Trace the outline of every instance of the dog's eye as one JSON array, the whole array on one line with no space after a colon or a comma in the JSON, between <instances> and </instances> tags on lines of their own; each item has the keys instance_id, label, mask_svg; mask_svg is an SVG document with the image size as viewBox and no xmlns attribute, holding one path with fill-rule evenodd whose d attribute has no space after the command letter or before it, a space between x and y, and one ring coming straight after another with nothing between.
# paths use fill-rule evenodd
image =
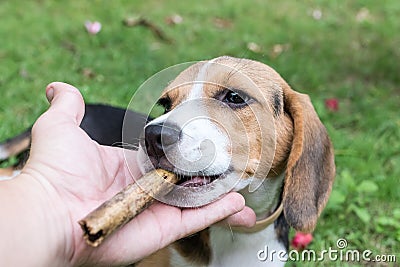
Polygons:
<instances>
[{"instance_id":1,"label":"dog's eye","mask_svg":"<svg viewBox=\"0 0 400 267\"><path fill-rule=\"evenodd\" d=\"M223 102L225 102L231 105L238 106L246 105L247 103L250 99L248 96L240 94L236 92L232 91L228 91L223 99Z\"/></svg>"},{"instance_id":2,"label":"dog's eye","mask_svg":"<svg viewBox=\"0 0 400 267\"><path fill-rule=\"evenodd\" d=\"M226 96L225 98L227 102L233 103L236 104L240 104L245 102L244 100L238 93L234 92L229 92Z\"/></svg>"}]
</instances>

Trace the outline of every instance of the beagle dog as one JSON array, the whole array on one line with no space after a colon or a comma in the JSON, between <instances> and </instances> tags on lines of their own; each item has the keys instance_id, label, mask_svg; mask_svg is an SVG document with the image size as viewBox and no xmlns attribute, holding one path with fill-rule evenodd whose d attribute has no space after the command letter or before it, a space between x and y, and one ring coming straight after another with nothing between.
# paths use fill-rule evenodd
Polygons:
<instances>
[{"instance_id":1,"label":"beagle dog","mask_svg":"<svg viewBox=\"0 0 400 267\"><path fill-rule=\"evenodd\" d=\"M165 110L164 114L145 125L144 142L140 143L138 161L144 173L156 167L175 172L181 179L180 186L188 188L173 197L179 199L178 206L198 206L217 198L229 191L239 191L245 198L246 204L256 212L257 222L253 228L245 228L216 225L176 242L139 262L136 266L277 266L285 264L285 253L288 249L288 232L290 226L298 231L309 232L313 230L330 193L335 174L333 147L324 126L319 119L308 96L293 91L279 74L267 65L255 61L224 56L194 64L179 74L164 90L158 102ZM269 251L281 252L281 258L263 260L256 253L265 248ZM210 186L206 191L201 189Z\"/></svg>"}]
</instances>

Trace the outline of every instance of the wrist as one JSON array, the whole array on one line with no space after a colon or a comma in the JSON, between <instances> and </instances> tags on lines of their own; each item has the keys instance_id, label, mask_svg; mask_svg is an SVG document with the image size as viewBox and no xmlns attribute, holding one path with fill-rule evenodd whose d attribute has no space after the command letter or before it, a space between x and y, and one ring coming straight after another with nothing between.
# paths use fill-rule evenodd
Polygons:
<instances>
[{"instance_id":1,"label":"wrist","mask_svg":"<svg viewBox=\"0 0 400 267\"><path fill-rule=\"evenodd\" d=\"M68 263L63 261L66 257L65 245L66 239L65 232L66 221L68 214L62 214L65 209L58 207L57 194L50 184L44 179L39 179L27 174L21 174L14 179L0 183L0 203L6 203L0 206L0 214L7 214L7 220L0 220L0 235L5 242L0 243L0 262L5 261L1 266L46 266L67 265Z\"/></svg>"}]
</instances>

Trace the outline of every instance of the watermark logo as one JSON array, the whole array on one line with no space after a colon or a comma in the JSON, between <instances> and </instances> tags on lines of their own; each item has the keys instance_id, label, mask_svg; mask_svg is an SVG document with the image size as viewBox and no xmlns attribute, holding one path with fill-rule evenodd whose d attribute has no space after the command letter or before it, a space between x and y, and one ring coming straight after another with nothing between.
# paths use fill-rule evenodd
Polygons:
<instances>
[{"instance_id":1,"label":"watermark logo","mask_svg":"<svg viewBox=\"0 0 400 267\"><path fill-rule=\"evenodd\" d=\"M270 262L284 262L288 261L303 262L316 262L329 261L336 262L336 261L345 262L397 262L397 255L389 254L374 255L371 250L365 250L349 249L347 239L341 238L336 241L336 247L331 247L318 251L307 249L302 251L292 250L288 251L284 250L277 250L271 249L267 246L257 252L257 259L263 262L269 261Z\"/></svg>"}]
</instances>

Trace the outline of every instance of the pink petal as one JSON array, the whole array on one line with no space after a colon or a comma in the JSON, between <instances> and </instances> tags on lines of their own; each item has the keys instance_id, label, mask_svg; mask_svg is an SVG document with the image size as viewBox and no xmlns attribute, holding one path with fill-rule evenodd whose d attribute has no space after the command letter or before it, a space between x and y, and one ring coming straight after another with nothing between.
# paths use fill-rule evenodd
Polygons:
<instances>
[{"instance_id":1,"label":"pink petal","mask_svg":"<svg viewBox=\"0 0 400 267\"><path fill-rule=\"evenodd\" d=\"M100 22L96 21L95 22L87 21L85 23L85 27L88 33L94 35L98 33L99 32L100 32L102 26Z\"/></svg>"}]
</instances>

